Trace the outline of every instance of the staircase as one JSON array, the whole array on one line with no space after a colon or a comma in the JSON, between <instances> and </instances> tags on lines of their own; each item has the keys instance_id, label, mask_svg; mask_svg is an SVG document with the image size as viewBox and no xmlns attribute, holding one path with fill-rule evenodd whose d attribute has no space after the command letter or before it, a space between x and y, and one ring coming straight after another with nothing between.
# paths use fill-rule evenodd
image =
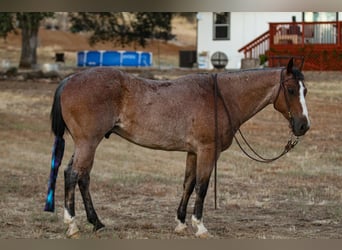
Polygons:
<instances>
[{"instance_id":1,"label":"staircase","mask_svg":"<svg viewBox=\"0 0 342 250\"><path fill-rule=\"evenodd\" d=\"M246 45L238 50L238 52L243 52L245 58L259 58L259 55L265 54L266 51L269 50L270 42L270 33L271 32L267 31L262 34Z\"/></svg>"}]
</instances>

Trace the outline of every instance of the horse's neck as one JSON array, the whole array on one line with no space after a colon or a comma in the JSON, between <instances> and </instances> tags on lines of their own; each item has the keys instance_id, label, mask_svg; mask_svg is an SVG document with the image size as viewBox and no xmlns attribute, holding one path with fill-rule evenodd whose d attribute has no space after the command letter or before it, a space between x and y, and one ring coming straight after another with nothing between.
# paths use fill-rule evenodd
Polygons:
<instances>
[{"instance_id":1,"label":"horse's neck","mask_svg":"<svg viewBox=\"0 0 342 250\"><path fill-rule=\"evenodd\" d=\"M234 121L236 122L235 127L238 127L268 105L274 102L279 88L280 71L276 70L268 70L266 71L248 71L232 77L226 75L225 77L228 84L221 84L224 98L230 103L228 108Z\"/></svg>"}]
</instances>

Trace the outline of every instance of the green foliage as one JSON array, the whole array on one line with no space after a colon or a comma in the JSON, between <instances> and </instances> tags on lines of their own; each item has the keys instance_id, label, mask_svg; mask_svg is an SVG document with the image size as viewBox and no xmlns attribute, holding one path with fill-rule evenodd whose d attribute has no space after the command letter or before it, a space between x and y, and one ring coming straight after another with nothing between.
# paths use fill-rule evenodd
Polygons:
<instances>
[{"instance_id":1,"label":"green foliage","mask_svg":"<svg viewBox=\"0 0 342 250\"><path fill-rule=\"evenodd\" d=\"M137 43L142 46L145 46L148 38L160 38L166 40L170 39L172 37L171 30L171 22L172 14L167 12L160 13L156 12L137 12L133 13L123 12L80 12L78 13L70 13L70 20L72 24L71 31L74 32L92 32L89 42L91 45L105 41L111 41L124 47L126 44Z\"/></svg>"},{"instance_id":2,"label":"green foliage","mask_svg":"<svg viewBox=\"0 0 342 250\"><path fill-rule=\"evenodd\" d=\"M45 18L54 16L54 13L52 12L17 12L16 14L16 18L18 21L18 25L20 29L38 29L41 21Z\"/></svg>"},{"instance_id":3,"label":"green foliage","mask_svg":"<svg viewBox=\"0 0 342 250\"><path fill-rule=\"evenodd\" d=\"M260 54L259 57L260 61L260 65L264 65L268 59L266 54Z\"/></svg>"},{"instance_id":4,"label":"green foliage","mask_svg":"<svg viewBox=\"0 0 342 250\"><path fill-rule=\"evenodd\" d=\"M8 33L13 32L15 32L16 26L16 20L18 23L18 28L23 29L31 29L33 28L38 29L40 24L40 21L48 17L53 17L55 13L51 12L19 12L15 13L11 12L0 12L0 37L6 38Z\"/></svg>"},{"instance_id":5,"label":"green foliage","mask_svg":"<svg viewBox=\"0 0 342 250\"><path fill-rule=\"evenodd\" d=\"M135 14L136 18L136 22L132 24L133 29L135 32L135 37L137 38L140 45L145 46L146 42L146 38L156 38L165 40L169 40L171 36L171 22L172 14L164 12L163 13L151 12L140 12Z\"/></svg>"},{"instance_id":6,"label":"green foliage","mask_svg":"<svg viewBox=\"0 0 342 250\"><path fill-rule=\"evenodd\" d=\"M8 34L9 33L15 30L14 20L14 16L16 16L12 13L6 12L0 12L0 37L4 37L2 38L6 39Z\"/></svg>"}]
</instances>

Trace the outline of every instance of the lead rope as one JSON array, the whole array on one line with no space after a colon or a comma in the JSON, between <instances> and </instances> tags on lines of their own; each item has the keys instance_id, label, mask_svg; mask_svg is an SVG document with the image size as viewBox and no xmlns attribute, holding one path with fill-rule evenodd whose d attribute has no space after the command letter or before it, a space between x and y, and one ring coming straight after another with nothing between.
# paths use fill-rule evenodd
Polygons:
<instances>
[{"instance_id":1,"label":"lead rope","mask_svg":"<svg viewBox=\"0 0 342 250\"><path fill-rule=\"evenodd\" d=\"M217 83L217 74L212 75L212 76L214 83L214 97L215 123L215 156L214 175L214 203L215 211L217 208L217 167L218 149L218 117L217 100L218 96Z\"/></svg>"},{"instance_id":2,"label":"lead rope","mask_svg":"<svg viewBox=\"0 0 342 250\"><path fill-rule=\"evenodd\" d=\"M273 158L267 158L263 157L253 149L244 136L239 128L234 130L231 119L230 114L225 101L222 95L218 86L217 79L217 74L212 74L212 78L214 82L214 105L215 113L214 111L215 123L215 154L214 177L214 195L215 209L217 209L217 166L218 144L218 113L217 106L218 98L220 98L223 104L226 113L228 118L228 121L232 129L233 135L235 140L239 147L246 156L255 161L263 163L269 163L274 161L282 157L297 145L298 141L298 136L294 140L292 133L290 138L285 146L283 151L277 156ZM240 136L247 146L255 155L254 157L244 149L235 134L237 132L239 132ZM286 102L288 109L289 117L292 122L292 117L286 93L285 95ZM284 88L282 79L280 84L281 84L280 88ZM278 95L279 95L280 90L279 88Z\"/></svg>"}]
</instances>

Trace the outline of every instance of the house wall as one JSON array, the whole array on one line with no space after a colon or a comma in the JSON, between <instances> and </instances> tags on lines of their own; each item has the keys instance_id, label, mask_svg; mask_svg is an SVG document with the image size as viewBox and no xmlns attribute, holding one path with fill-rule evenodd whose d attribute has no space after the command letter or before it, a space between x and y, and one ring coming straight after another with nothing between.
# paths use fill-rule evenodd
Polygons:
<instances>
[{"instance_id":1,"label":"house wall","mask_svg":"<svg viewBox=\"0 0 342 250\"><path fill-rule=\"evenodd\" d=\"M302 12L231 12L231 21L230 40L218 41L213 40L213 12L199 12L197 16L198 20L197 50L198 56L198 66L201 68L212 69L213 67L210 61L210 58L212 54L218 51L224 52L228 57L229 62L226 68L233 69L239 69L241 66L241 60L244 56L243 53L239 53L238 50L245 45L253 40L258 36L265 32L269 29L269 22L292 22L292 16L296 16L296 21L302 21Z\"/></svg>"}]
</instances>

